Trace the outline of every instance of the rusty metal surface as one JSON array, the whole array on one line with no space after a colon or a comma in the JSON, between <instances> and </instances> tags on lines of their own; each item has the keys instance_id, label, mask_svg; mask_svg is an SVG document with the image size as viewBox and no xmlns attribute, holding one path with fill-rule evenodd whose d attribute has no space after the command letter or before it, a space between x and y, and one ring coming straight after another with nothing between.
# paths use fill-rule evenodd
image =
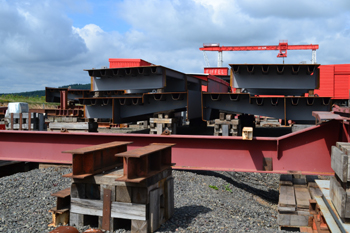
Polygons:
<instances>
[{"instance_id":1,"label":"rusty metal surface","mask_svg":"<svg viewBox=\"0 0 350 233\"><path fill-rule=\"evenodd\" d=\"M79 233L79 232L75 227L67 226L61 226L59 227L58 227L52 231L49 232L51 233Z\"/></svg>"},{"instance_id":2,"label":"rusty metal surface","mask_svg":"<svg viewBox=\"0 0 350 233\"><path fill-rule=\"evenodd\" d=\"M70 177L78 179L82 179L94 174L100 173L100 172L115 168L116 166L121 165L122 161L121 158L115 157L115 153L116 154L127 151L127 145L132 142L120 142L116 141L116 142L105 143L93 146L85 147L67 151L63 151L63 153L68 153L72 154L72 173L63 176L66 177Z\"/></svg>"},{"instance_id":3,"label":"rusty metal surface","mask_svg":"<svg viewBox=\"0 0 350 233\"><path fill-rule=\"evenodd\" d=\"M123 157L123 176L115 180L127 182L139 183L148 178L169 168L176 164L172 164L172 154L171 149L175 144L154 143L147 146L137 148L137 149L127 151L122 153L116 154L116 157Z\"/></svg>"},{"instance_id":4,"label":"rusty metal surface","mask_svg":"<svg viewBox=\"0 0 350 233\"><path fill-rule=\"evenodd\" d=\"M0 131L0 160L30 161L56 163L72 163L72 156L68 154L61 154L62 151L72 150L83 147L116 141L134 142L127 147L131 150L154 143L173 143L177 144L172 148L172 162L176 163L175 169L219 170L226 171L265 172L263 166L263 158L267 157L273 159L273 169L270 173L292 173L298 171L303 174L333 174L330 164L331 147L338 141L347 140L341 135L344 130L343 122L331 121L326 123L280 137L255 137L251 140L244 140L240 137L228 136L223 137L213 136L164 135L124 134L82 133L67 133L24 131Z\"/></svg>"},{"instance_id":5,"label":"rusty metal surface","mask_svg":"<svg viewBox=\"0 0 350 233\"><path fill-rule=\"evenodd\" d=\"M61 198L64 198L69 196L70 194L71 189L70 188L64 189L50 195L53 196Z\"/></svg>"},{"instance_id":6,"label":"rusty metal surface","mask_svg":"<svg viewBox=\"0 0 350 233\"><path fill-rule=\"evenodd\" d=\"M103 200L103 208L102 225L102 229L105 230L109 231L110 229L110 225L111 213L112 191L109 189L104 189L103 192L104 193Z\"/></svg>"},{"instance_id":7,"label":"rusty metal surface","mask_svg":"<svg viewBox=\"0 0 350 233\"><path fill-rule=\"evenodd\" d=\"M147 146L143 147L142 147L132 150L127 151L122 153L116 154L115 156L120 157L131 158L129 157L136 158L140 158L140 157L148 155L152 153L157 152L160 150L163 150L175 146L175 144L169 144L157 143L153 143Z\"/></svg>"}]
</instances>

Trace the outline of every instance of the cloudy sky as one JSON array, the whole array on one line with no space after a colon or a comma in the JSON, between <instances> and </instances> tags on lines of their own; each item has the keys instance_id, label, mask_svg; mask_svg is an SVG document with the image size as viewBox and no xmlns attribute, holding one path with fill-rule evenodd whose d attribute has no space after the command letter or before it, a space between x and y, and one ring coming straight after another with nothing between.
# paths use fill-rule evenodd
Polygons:
<instances>
[{"instance_id":1,"label":"cloudy sky","mask_svg":"<svg viewBox=\"0 0 350 233\"><path fill-rule=\"evenodd\" d=\"M0 0L0 76L1 82L0 93L42 90L45 86L54 87L76 83L90 83L89 74L82 69L98 68L109 65L108 58L141 58L154 64L161 65L187 73L201 73L205 65L203 54L199 49L205 43L219 43L226 46L247 45L277 45L280 40L288 40L289 44L319 44L320 48L317 52L317 62L321 64L331 64L350 63L350 1L346 0L297 0L291 1L281 0L117 0ZM245 52L224 52L224 66L233 63L282 63L281 58L276 58L277 51L249 51ZM289 51L285 63L311 62L311 50ZM206 52L211 66L216 66L218 52Z\"/></svg>"}]
</instances>

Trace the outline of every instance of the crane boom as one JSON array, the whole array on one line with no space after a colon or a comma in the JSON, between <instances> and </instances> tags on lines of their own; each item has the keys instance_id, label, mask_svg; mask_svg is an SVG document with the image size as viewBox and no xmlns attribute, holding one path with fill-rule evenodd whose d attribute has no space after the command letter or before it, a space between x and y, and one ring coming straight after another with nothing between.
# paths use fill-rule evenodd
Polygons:
<instances>
[{"instance_id":1,"label":"crane boom","mask_svg":"<svg viewBox=\"0 0 350 233\"><path fill-rule=\"evenodd\" d=\"M221 45L217 43L215 44L203 44L203 47L199 48L202 51L218 51L219 53L218 61L221 65L222 67L222 52L225 51L251 51L272 50L279 50L277 57L287 57L287 50L312 50L312 64L316 63L316 50L319 49L319 45L317 44L299 45L289 45L287 40L281 40L278 45L255 46L219 46Z\"/></svg>"}]
</instances>

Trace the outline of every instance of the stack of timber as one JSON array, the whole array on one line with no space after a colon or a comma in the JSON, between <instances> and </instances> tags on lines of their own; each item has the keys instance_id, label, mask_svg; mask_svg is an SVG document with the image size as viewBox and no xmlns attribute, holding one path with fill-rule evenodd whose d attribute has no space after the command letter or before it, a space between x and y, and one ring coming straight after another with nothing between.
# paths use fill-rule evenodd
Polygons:
<instances>
[{"instance_id":1,"label":"stack of timber","mask_svg":"<svg viewBox=\"0 0 350 233\"><path fill-rule=\"evenodd\" d=\"M176 134L177 118L171 117L172 115L165 113L166 114L160 113L158 113L158 118L150 118L150 134L158 134L158 135L166 133L167 134Z\"/></svg>"},{"instance_id":2,"label":"stack of timber","mask_svg":"<svg viewBox=\"0 0 350 233\"><path fill-rule=\"evenodd\" d=\"M296 228L300 228L309 226L309 219L312 215L309 210L309 203L315 196L320 194L320 191L316 185L315 180L319 177L315 176L293 175L289 174L281 175L280 182L279 192L278 215L278 223L281 229Z\"/></svg>"},{"instance_id":3,"label":"stack of timber","mask_svg":"<svg viewBox=\"0 0 350 233\"><path fill-rule=\"evenodd\" d=\"M74 117L57 116L53 117L50 117L50 120L54 120L55 121L50 121L49 126L50 131L56 131L67 132L71 131L82 132L97 132L98 127L98 123L93 120L95 119L91 119L87 122L83 122L80 118Z\"/></svg>"},{"instance_id":4,"label":"stack of timber","mask_svg":"<svg viewBox=\"0 0 350 233\"><path fill-rule=\"evenodd\" d=\"M219 118L220 119L215 119L214 124L214 136L236 136L238 135L238 131L239 119L234 119L234 116L236 116L232 114L220 113Z\"/></svg>"},{"instance_id":5,"label":"stack of timber","mask_svg":"<svg viewBox=\"0 0 350 233\"><path fill-rule=\"evenodd\" d=\"M330 197L337 212L341 219L345 222L350 222L350 143L338 142L337 141L336 146L332 146L331 162L331 166L335 173L335 176L330 178Z\"/></svg>"},{"instance_id":6,"label":"stack of timber","mask_svg":"<svg viewBox=\"0 0 350 233\"><path fill-rule=\"evenodd\" d=\"M70 212L70 225L82 226L88 225L100 228L104 230L113 231L120 228L131 228L131 232L153 232L172 216L174 211L174 183L172 175L171 162L171 148L174 144L153 144L128 151L126 146L132 142L112 142L110 143L102 144L70 151L65 151L65 153L71 153L73 157L72 173L65 175L65 177L72 177Z\"/></svg>"}]
</instances>

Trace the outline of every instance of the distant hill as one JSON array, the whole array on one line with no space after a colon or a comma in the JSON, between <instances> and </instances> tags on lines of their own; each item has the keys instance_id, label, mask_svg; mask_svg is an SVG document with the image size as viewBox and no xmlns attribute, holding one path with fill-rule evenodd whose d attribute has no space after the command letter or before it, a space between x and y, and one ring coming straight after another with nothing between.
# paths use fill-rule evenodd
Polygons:
<instances>
[{"instance_id":1,"label":"distant hill","mask_svg":"<svg viewBox=\"0 0 350 233\"><path fill-rule=\"evenodd\" d=\"M7 94L0 94L1 95L14 95L28 97L33 97L40 96L38 97L45 96L45 90L36 90L38 91L24 92L15 93ZM66 88L70 87L72 89L80 89L89 90L91 86L90 84L69 84L71 85L67 85L59 87L57 88Z\"/></svg>"}]
</instances>

